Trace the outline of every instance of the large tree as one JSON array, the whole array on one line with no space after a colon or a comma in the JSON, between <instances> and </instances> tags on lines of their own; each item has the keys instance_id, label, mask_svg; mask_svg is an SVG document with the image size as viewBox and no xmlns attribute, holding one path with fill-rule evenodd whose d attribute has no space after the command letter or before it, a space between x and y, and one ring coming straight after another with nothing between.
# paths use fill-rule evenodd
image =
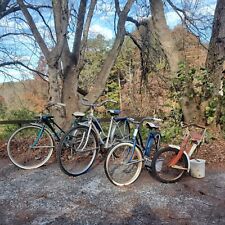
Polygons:
<instances>
[{"instance_id":1,"label":"large tree","mask_svg":"<svg viewBox=\"0 0 225 225\"><path fill-rule=\"evenodd\" d=\"M96 79L89 89L87 93L82 92L78 86L79 76L84 64L84 58L90 25L96 8L97 0L93 0L70 1L66 0L58 1L52 1L52 4L44 6L53 16L54 22L54 26L49 25L49 22L45 18L46 11L41 11L42 8L34 5L30 1L17 0L17 4L14 5L14 12L20 9L24 17L24 20L21 16L21 21L26 22L30 30L29 35L32 34L41 51L45 58L48 67L47 76L48 76L47 80L49 83L49 100L56 102L63 102L67 105L65 109L56 108L53 112L59 121L60 122L64 121L68 122L71 118L72 111L81 110L86 110L85 106L82 106L79 100L80 93L86 96L90 102L95 102L104 91L105 85L111 69L120 51L124 40L126 19L134 0L120 1L114 0L115 10L115 38L111 48L108 52L107 56L98 74L96 74ZM39 23L36 23L36 18L38 14L42 21L42 26L39 27ZM48 32L48 39L46 39L46 34L41 33L44 31L43 24ZM7 8L7 4L11 1L4 1L6 6L2 5L4 12ZM73 39L72 47L68 40ZM23 63L14 61L13 64L18 63L23 66ZM75 5L79 5L76 10ZM49 45L50 42L54 44ZM72 30L74 32L68 32Z\"/></svg>"}]
</instances>

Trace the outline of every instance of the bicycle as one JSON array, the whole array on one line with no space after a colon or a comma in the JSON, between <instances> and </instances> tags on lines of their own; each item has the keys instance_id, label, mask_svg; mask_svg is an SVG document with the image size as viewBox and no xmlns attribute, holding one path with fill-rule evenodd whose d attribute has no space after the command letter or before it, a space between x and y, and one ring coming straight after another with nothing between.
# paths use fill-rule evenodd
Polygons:
<instances>
[{"instance_id":1,"label":"bicycle","mask_svg":"<svg viewBox=\"0 0 225 225\"><path fill-rule=\"evenodd\" d=\"M147 122L146 125L149 130L148 136L145 145L144 145L140 131L142 124L147 121L163 121L157 118L151 117L147 117L138 122L131 119L129 121L136 125L133 133L133 137L132 141L121 142L112 148L108 154L106 159L104 169L105 167L105 172L108 178L114 185L119 186L126 186L136 181L140 174L143 166L143 161L146 167L149 165L150 159L150 154L154 147L156 152L159 149L161 136L159 130L159 125L151 122Z\"/></svg>"},{"instance_id":2,"label":"bicycle","mask_svg":"<svg viewBox=\"0 0 225 225\"><path fill-rule=\"evenodd\" d=\"M204 141L204 139L206 132L206 128L200 125L192 123L193 124L186 124L182 127L187 129L186 130L183 140L180 146L170 145L166 147L159 150L154 156L152 163L152 172L154 177L158 180L164 183L173 183L181 179L185 172L190 172L190 158L194 153L201 145ZM191 130L192 127L195 130Z\"/></svg>"},{"instance_id":3,"label":"bicycle","mask_svg":"<svg viewBox=\"0 0 225 225\"><path fill-rule=\"evenodd\" d=\"M98 120L94 115L95 109L109 102L116 103L115 101L111 100L106 100L98 104L91 104L83 101L82 103L90 108L90 112L87 117L87 121L81 122L75 127L68 131L62 138L58 146L57 156L60 168L64 173L70 176L78 176L87 172L94 162L96 157L99 150L107 150L113 146L116 142L129 138L130 133L130 129L128 121L126 117L119 117L120 110L109 110L107 111L111 116L109 127L107 133L104 132L101 124ZM83 117L85 114L80 112L77 116Z\"/></svg>"},{"instance_id":4,"label":"bicycle","mask_svg":"<svg viewBox=\"0 0 225 225\"><path fill-rule=\"evenodd\" d=\"M45 114L37 117L37 122L26 125L16 130L11 136L8 141L7 146L7 151L9 158L13 164L20 168L25 169L34 169L40 167L46 163L50 158L52 154L55 147L55 142L59 142L62 133L65 133L61 127L54 121L54 117L51 115ZM66 105L62 103L50 103L45 106L45 110L49 110L49 108L54 106L57 107L63 107Z\"/></svg>"}]
</instances>

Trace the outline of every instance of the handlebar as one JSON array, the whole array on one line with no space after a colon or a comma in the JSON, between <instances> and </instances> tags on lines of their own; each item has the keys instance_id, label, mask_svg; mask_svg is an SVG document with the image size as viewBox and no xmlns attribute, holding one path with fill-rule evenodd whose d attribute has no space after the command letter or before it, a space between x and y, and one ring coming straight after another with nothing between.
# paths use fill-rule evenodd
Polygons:
<instances>
[{"instance_id":1,"label":"handlebar","mask_svg":"<svg viewBox=\"0 0 225 225\"><path fill-rule=\"evenodd\" d=\"M95 107L99 107L109 102L116 103L118 102L111 99L108 99L103 101L100 103L96 104L92 103L87 103L89 102L85 103L84 101L88 101L88 99L83 98L81 102L83 105L88 106L95 108Z\"/></svg>"}]
</instances>

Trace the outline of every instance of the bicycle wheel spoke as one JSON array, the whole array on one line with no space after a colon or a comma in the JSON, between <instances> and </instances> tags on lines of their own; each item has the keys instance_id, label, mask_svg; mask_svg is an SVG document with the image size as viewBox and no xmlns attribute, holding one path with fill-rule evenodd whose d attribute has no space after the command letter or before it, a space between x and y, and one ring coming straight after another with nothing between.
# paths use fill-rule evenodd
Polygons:
<instances>
[{"instance_id":1,"label":"bicycle wheel spoke","mask_svg":"<svg viewBox=\"0 0 225 225\"><path fill-rule=\"evenodd\" d=\"M173 158L177 155L179 150L171 148L164 148L166 149L162 149L155 154L152 164L153 174L156 178L162 182L166 183L170 183L178 181L181 178L185 171L187 171L188 165L187 160L183 153L182 157L179 160L174 166L170 166L170 163Z\"/></svg>"},{"instance_id":2,"label":"bicycle wheel spoke","mask_svg":"<svg viewBox=\"0 0 225 225\"><path fill-rule=\"evenodd\" d=\"M127 185L128 185L134 182L138 177L141 171L142 165L142 156L139 150L135 148L134 153L132 150L132 145L130 144L123 143L115 146L109 153L105 162L105 171L107 176L113 184L120 186Z\"/></svg>"},{"instance_id":3,"label":"bicycle wheel spoke","mask_svg":"<svg viewBox=\"0 0 225 225\"><path fill-rule=\"evenodd\" d=\"M60 166L63 172L67 174L67 175L76 176L80 175L84 173L90 168L93 163L96 156L97 148L97 140L93 132L89 132L89 128L84 126L80 126L78 127L73 128L68 132L67 132L60 143L58 151L58 155Z\"/></svg>"},{"instance_id":4,"label":"bicycle wheel spoke","mask_svg":"<svg viewBox=\"0 0 225 225\"><path fill-rule=\"evenodd\" d=\"M54 146L53 140L50 134L45 130L37 126L31 126L22 127L13 133L8 142L7 147L8 154L11 161L17 166L24 169L30 169L37 168L41 166L48 161L52 154Z\"/></svg>"}]
</instances>

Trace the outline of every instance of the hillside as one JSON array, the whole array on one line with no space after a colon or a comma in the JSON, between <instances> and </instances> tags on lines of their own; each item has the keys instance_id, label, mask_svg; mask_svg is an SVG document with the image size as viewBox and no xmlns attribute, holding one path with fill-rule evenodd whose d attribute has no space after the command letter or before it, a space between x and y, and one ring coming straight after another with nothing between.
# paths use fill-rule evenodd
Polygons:
<instances>
[{"instance_id":1,"label":"hillside","mask_svg":"<svg viewBox=\"0 0 225 225\"><path fill-rule=\"evenodd\" d=\"M19 82L6 82L2 84L0 84L0 99L2 104L7 107L7 110L14 110L22 108L26 108L32 111L39 111L41 110L44 103L47 99L47 89L48 91L47 83L39 79L36 79L32 80L27 80Z\"/></svg>"}]
</instances>

